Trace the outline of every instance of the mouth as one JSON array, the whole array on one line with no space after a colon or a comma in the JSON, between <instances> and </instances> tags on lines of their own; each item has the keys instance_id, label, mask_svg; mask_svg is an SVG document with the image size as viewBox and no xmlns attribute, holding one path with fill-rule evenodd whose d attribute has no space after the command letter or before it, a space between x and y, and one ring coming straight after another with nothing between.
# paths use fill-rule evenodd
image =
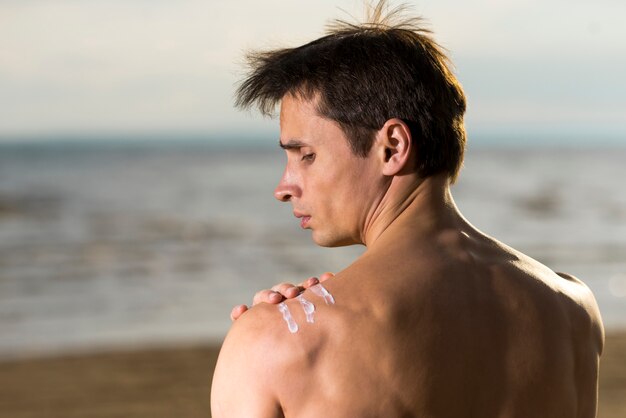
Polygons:
<instances>
[{"instance_id":1,"label":"mouth","mask_svg":"<svg viewBox=\"0 0 626 418\"><path fill-rule=\"evenodd\" d=\"M300 219L300 227L304 229L307 228L310 221L311 217L310 215L306 215L298 212L294 212L294 216Z\"/></svg>"},{"instance_id":2,"label":"mouth","mask_svg":"<svg viewBox=\"0 0 626 418\"><path fill-rule=\"evenodd\" d=\"M300 227L304 229L308 227L308 223L309 223L311 217L309 216L303 216L300 220Z\"/></svg>"}]
</instances>

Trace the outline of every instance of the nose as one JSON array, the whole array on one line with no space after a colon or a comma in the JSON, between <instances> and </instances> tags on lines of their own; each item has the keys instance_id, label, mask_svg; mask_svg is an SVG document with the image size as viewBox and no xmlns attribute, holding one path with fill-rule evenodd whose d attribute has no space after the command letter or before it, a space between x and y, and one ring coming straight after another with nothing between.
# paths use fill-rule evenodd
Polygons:
<instances>
[{"instance_id":1,"label":"nose","mask_svg":"<svg viewBox=\"0 0 626 418\"><path fill-rule=\"evenodd\" d=\"M293 177L286 168L277 186L274 191L275 198L282 202L287 202L291 201L293 197L300 197L301 193L300 187L297 184Z\"/></svg>"}]
</instances>

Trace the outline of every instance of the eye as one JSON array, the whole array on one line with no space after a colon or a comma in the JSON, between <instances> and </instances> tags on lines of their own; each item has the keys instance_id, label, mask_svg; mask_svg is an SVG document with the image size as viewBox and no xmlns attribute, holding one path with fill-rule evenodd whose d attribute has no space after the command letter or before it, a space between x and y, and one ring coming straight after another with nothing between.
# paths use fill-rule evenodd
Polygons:
<instances>
[{"instance_id":1,"label":"eye","mask_svg":"<svg viewBox=\"0 0 626 418\"><path fill-rule=\"evenodd\" d=\"M302 156L301 161L313 161L315 158L315 153L310 153Z\"/></svg>"}]
</instances>

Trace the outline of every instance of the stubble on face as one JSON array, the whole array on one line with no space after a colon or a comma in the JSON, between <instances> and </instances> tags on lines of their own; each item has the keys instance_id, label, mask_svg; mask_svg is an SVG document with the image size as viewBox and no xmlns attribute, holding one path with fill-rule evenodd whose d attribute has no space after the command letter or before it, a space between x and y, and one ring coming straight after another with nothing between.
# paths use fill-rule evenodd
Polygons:
<instances>
[{"instance_id":1,"label":"stubble on face","mask_svg":"<svg viewBox=\"0 0 626 418\"><path fill-rule=\"evenodd\" d=\"M312 230L312 238L316 244L326 247L335 247L362 243L363 229L369 210L379 191L375 186L380 183L379 170L371 154L365 158L357 156L353 153L345 134L336 122L322 117L318 113L314 101L306 101L288 94L282 99L280 116L281 138L281 146L286 149L288 159L286 168L278 188L282 187L292 192L289 200L297 214L311 216L305 227Z\"/></svg>"}]
</instances>

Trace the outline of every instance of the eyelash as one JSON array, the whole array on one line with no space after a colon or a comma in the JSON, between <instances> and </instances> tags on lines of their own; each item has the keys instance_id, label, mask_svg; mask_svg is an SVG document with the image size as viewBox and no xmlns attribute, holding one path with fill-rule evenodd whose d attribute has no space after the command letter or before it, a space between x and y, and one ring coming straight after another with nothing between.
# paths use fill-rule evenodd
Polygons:
<instances>
[{"instance_id":1,"label":"eyelash","mask_svg":"<svg viewBox=\"0 0 626 418\"><path fill-rule=\"evenodd\" d=\"M305 154L301 159L301 161L313 161L315 157L315 154L313 153L309 153L311 154Z\"/></svg>"}]
</instances>

